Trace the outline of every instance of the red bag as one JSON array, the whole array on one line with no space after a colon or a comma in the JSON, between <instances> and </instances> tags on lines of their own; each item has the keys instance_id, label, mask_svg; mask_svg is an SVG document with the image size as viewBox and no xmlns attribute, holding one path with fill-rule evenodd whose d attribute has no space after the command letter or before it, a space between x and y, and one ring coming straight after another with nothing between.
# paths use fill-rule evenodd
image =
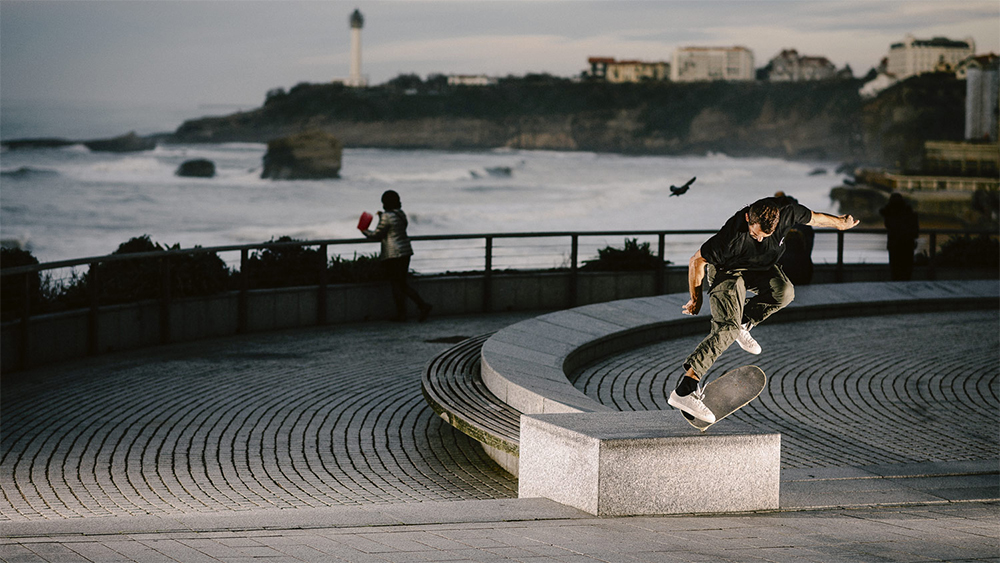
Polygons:
<instances>
[{"instance_id":1,"label":"red bag","mask_svg":"<svg viewBox=\"0 0 1000 563\"><path fill-rule=\"evenodd\" d=\"M358 227L359 230L367 230L373 220L373 216L367 212L363 212L359 220Z\"/></svg>"}]
</instances>

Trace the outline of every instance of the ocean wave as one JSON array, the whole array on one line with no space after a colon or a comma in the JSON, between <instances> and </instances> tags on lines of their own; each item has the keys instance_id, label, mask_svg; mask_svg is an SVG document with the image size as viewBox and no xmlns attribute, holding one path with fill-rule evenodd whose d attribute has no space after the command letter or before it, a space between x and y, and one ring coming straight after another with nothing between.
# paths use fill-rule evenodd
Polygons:
<instances>
[{"instance_id":1,"label":"ocean wave","mask_svg":"<svg viewBox=\"0 0 1000 563\"><path fill-rule=\"evenodd\" d=\"M133 156L116 160L112 160L94 163L84 167L84 172L95 172L103 175L120 175L124 180L132 179L127 175L139 175L143 176L160 175L164 172L168 172L172 175L176 168L154 157Z\"/></svg>"},{"instance_id":2,"label":"ocean wave","mask_svg":"<svg viewBox=\"0 0 1000 563\"><path fill-rule=\"evenodd\" d=\"M217 161L226 161L248 159L260 160L266 151L266 145L254 143L225 143L209 145L168 145L160 144L150 153L158 157L184 159L202 158Z\"/></svg>"},{"instance_id":3,"label":"ocean wave","mask_svg":"<svg viewBox=\"0 0 1000 563\"><path fill-rule=\"evenodd\" d=\"M412 182L458 182L462 181L507 178L513 176L518 168L523 167L523 163L518 166L508 166L504 165L475 167L471 168L455 168L423 172L411 172L385 173L379 172L353 176L354 180L391 184L398 184Z\"/></svg>"},{"instance_id":4,"label":"ocean wave","mask_svg":"<svg viewBox=\"0 0 1000 563\"><path fill-rule=\"evenodd\" d=\"M470 169L450 169L430 172L373 173L357 176L352 178L362 181L369 181L378 183L393 184L401 184L413 182L453 182L470 180L474 178Z\"/></svg>"},{"instance_id":5,"label":"ocean wave","mask_svg":"<svg viewBox=\"0 0 1000 563\"><path fill-rule=\"evenodd\" d=\"M49 176L56 176L59 174L57 170L46 168L38 168L27 166L22 166L15 169L4 169L0 170L0 176L10 179L26 179Z\"/></svg>"},{"instance_id":6,"label":"ocean wave","mask_svg":"<svg viewBox=\"0 0 1000 563\"><path fill-rule=\"evenodd\" d=\"M0 239L0 247L7 249L25 250L30 252L33 248L33 244L30 236L26 233L15 235L3 235Z\"/></svg>"}]
</instances>

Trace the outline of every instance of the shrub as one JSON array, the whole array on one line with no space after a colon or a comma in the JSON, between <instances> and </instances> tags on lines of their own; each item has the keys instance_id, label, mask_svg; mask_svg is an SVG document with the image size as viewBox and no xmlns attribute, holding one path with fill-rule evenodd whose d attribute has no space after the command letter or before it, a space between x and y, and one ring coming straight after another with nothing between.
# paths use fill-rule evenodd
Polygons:
<instances>
[{"instance_id":1,"label":"shrub","mask_svg":"<svg viewBox=\"0 0 1000 563\"><path fill-rule=\"evenodd\" d=\"M98 263L95 271L100 289L100 298L103 303L119 303L158 298L162 295L163 275L163 261L168 259L170 268L169 287L172 298L214 294L229 289L230 271L222 260L213 253L156 257ZM119 255L180 249L179 245L168 248L151 240L147 234L122 243L112 255ZM93 280L92 272L88 272L80 280L78 289L85 289Z\"/></svg>"},{"instance_id":2,"label":"shrub","mask_svg":"<svg viewBox=\"0 0 1000 563\"><path fill-rule=\"evenodd\" d=\"M385 277L378 253L359 255L355 253L352 259L345 259L338 255L332 257L328 266L329 270L328 279L329 283L360 283L383 280Z\"/></svg>"},{"instance_id":3,"label":"shrub","mask_svg":"<svg viewBox=\"0 0 1000 563\"><path fill-rule=\"evenodd\" d=\"M241 274L248 276L250 288L270 288L314 285L318 283L321 269L325 264L325 258L321 256L319 250L295 245L261 249L250 254ZM287 243L300 242L287 236L282 236L276 240L272 238L271 243Z\"/></svg>"},{"instance_id":4,"label":"shrub","mask_svg":"<svg viewBox=\"0 0 1000 563\"><path fill-rule=\"evenodd\" d=\"M585 261L580 269L591 271L641 271L654 270L670 262L668 261L660 261L659 257L652 253L649 242L639 244L637 239L625 239L624 248L620 249L609 246L598 250L598 258Z\"/></svg>"},{"instance_id":5,"label":"shrub","mask_svg":"<svg viewBox=\"0 0 1000 563\"><path fill-rule=\"evenodd\" d=\"M934 266L941 267L991 268L996 269L1000 268L1000 241L987 235L982 235L975 237L965 235L958 237L952 238L943 244L940 250L934 257Z\"/></svg>"}]
</instances>

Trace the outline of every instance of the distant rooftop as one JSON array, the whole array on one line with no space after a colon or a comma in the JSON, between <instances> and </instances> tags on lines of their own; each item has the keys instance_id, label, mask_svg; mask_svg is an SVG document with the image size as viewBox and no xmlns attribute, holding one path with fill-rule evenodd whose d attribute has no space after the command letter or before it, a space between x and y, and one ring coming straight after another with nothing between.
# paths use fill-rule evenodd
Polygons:
<instances>
[{"instance_id":1,"label":"distant rooftop","mask_svg":"<svg viewBox=\"0 0 1000 563\"><path fill-rule=\"evenodd\" d=\"M909 44L919 47L935 47L958 48L970 48L970 45L967 41L953 40L943 37L935 37L928 40L918 39L914 39ZM896 49L903 48L909 43L905 42L891 44L891 49Z\"/></svg>"}]
</instances>

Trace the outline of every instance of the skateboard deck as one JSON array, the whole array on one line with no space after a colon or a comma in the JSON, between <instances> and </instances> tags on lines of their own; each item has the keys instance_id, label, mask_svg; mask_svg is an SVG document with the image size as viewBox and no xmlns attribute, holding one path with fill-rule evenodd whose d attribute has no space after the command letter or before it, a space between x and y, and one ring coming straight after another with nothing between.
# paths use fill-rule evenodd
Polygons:
<instances>
[{"instance_id":1,"label":"skateboard deck","mask_svg":"<svg viewBox=\"0 0 1000 563\"><path fill-rule=\"evenodd\" d=\"M735 412L759 396L766 384L766 377L763 371L757 366L748 365L731 370L707 384L704 388L704 403L716 417L716 423ZM692 426L702 431L706 430L715 423L708 423L695 418L682 410L684 416Z\"/></svg>"}]
</instances>

